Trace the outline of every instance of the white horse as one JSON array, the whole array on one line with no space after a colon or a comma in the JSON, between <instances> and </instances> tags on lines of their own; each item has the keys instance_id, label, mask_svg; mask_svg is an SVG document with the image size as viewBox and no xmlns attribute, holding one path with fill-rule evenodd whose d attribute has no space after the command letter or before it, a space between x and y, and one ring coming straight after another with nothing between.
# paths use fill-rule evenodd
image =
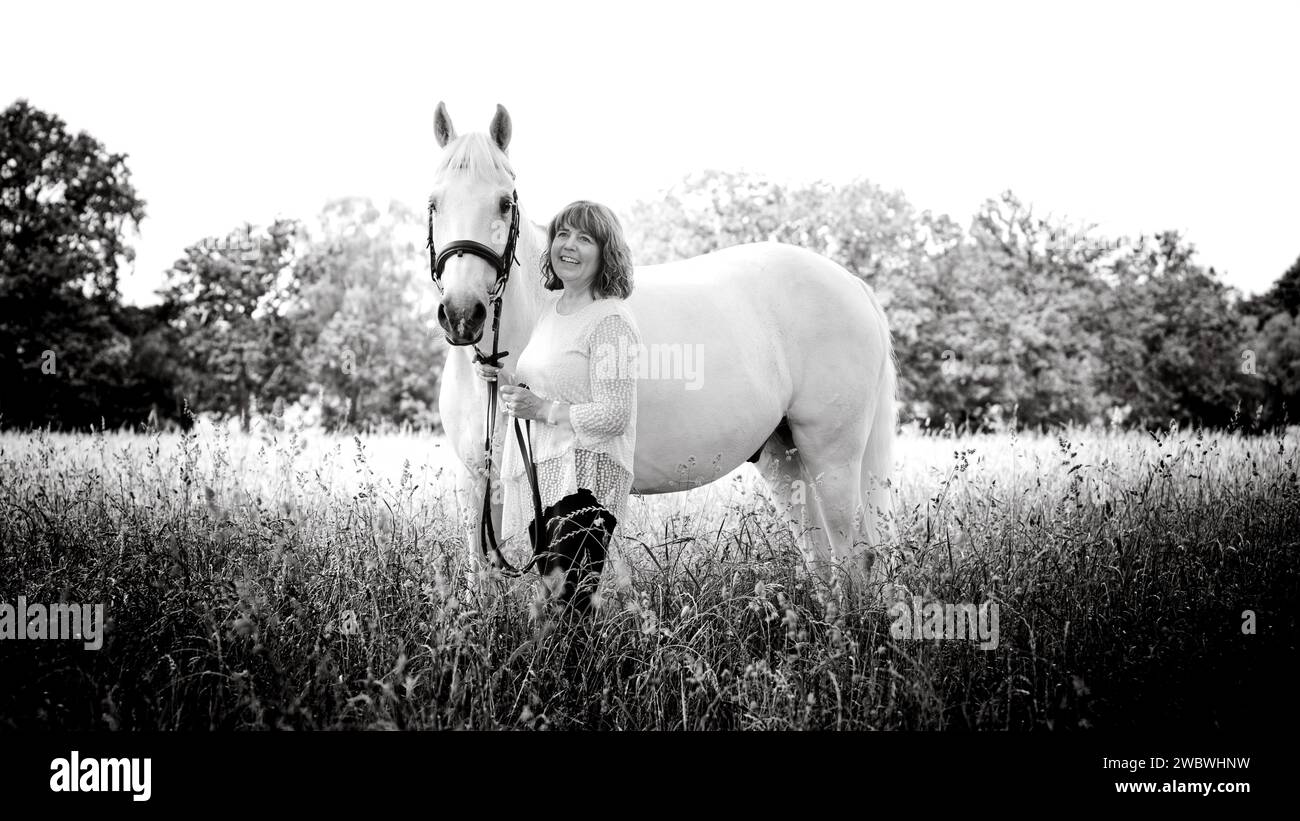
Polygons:
<instances>
[{"instance_id":1,"label":"white horse","mask_svg":"<svg viewBox=\"0 0 1300 821\"><path fill-rule=\"evenodd\" d=\"M747 461L756 462L777 509L790 524L811 568L824 578L838 565L855 584L873 580L874 549L891 529L889 483L896 423L896 369L886 317L869 287L833 261L792 245L764 243L738 246L680 262L636 268L629 305L638 320L643 345L638 407L633 493L675 493L715 480ZM456 489L471 552L482 557L478 520L483 505L485 420L488 386L472 370L474 342L491 352L491 297L498 275L486 259L467 253L447 259L442 275L438 321L452 347L442 377L439 409L450 443L464 467ZM488 132L457 136L442 102L435 112L435 137L444 154L435 175L431 198L431 239L436 249L458 240L475 240L502 254L517 184L506 153L512 132L509 114L499 105ZM521 217L515 265L502 292L499 348L510 353L501 363L511 372L539 316L545 295L539 265L547 241L545 228ZM510 432L502 410L494 434L495 467ZM491 509L499 533L500 504ZM494 468L493 488L501 487Z\"/></svg>"}]
</instances>

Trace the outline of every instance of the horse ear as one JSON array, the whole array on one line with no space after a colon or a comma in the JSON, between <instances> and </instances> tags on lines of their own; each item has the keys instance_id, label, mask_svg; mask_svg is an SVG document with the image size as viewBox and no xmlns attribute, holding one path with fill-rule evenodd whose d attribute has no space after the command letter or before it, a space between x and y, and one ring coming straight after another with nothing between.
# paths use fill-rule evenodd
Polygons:
<instances>
[{"instance_id":1,"label":"horse ear","mask_svg":"<svg viewBox=\"0 0 1300 821\"><path fill-rule=\"evenodd\" d=\"M456 133L446 109L444 102L440 101L435 111L434 122L435 137L440 148L445 147L448 143L456 138Z\"/></svg>"},{"instance_id":2,"label":"horse ear","mask_svg":"<svg viewBox=\"0 0 1300 821\"><path fill-rule=\"evenodd\" d=\"M512 135L512 126L510 117L507 111L502 105L498 104L489 131L491 137L503 153L508 153L507 149Z\"/></svg>"}]
</instances>

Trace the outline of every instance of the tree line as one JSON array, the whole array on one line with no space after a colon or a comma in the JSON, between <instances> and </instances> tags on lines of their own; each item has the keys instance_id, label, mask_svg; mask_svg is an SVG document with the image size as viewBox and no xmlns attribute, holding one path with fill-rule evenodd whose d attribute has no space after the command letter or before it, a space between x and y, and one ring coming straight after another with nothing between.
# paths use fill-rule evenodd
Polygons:
<instances>
[{"instance_id":1,"label":"tree line","mask_svg":"<svg viewBox=\"0 0 1300 821\"><path fill-rule=\"evenodd\" d=\"M267 226L241 225L188 245L167 272L160 303L145 308L121 303L118 271L134 257L125 237L145 217L145 203L133 187L125 160L86 134L71 135L61 119L19 101L4 111L0 130L0 365L0 426L52 428L190 425L197 413L239 419L247 430L256 416L276 425L287 408L305 409L308 420L332 429L390 426L439 427L435 395L444 357L442 335L429 330L429 283L422 269L422 216L399 204L382 210L367 200L352 198L331 202L311 221L281 220Z\"/></svg>"},{"instance_id":2,"label":"tree line","mask_svg":"<svg viewBox=\"0 0 1300 821\"><path fill-rule=\"evenodd\" d=\"M1115 422L1152 428L1178 423L1256 429L1288 422L1288 409L1295 408L1300 352L1300 258L1266 293L1246 300L1196 260L1193 244L1172 230L1135 237L1103 237L1090 227L1039 213L1008 191L983 203L967 226L913 207L900 192L884 190L866 180L786 186L756 174L709 171L692 175L658 199L637 203L628 217L639 264L670 261L745 242L772 240L801 245L830 257L870 284L879 296L893 331L899 368L902 417L930 426L951 424L977 430L1015 423L1032 427Z\"/></svg>"},{"instance_id":3,"label":"tree line","mask_svg":"<svg viewBox=\"0 0 1300 821\"><path fill-rule=\"evenodd\" d=\"M145 217L145 202L134 189L125 160L85 133L71 134L60 119L18 100L0 118L0 427L188 426L196 414L278 424L292 411L327 428L440 427L435 399L446 346L431 317L435 294L427 276L422 214L397 204L382 210L364 198L335 200L312 219L241 225L197 240L169 267L158 305L139 307L121 302L118 273L132 258L128 235ZM897 348L903 418L928 426L961 425L974 429L1104 422L1149 426L1179 422L1256 429L1288 422L1300 366L1300 259L1264 294L1245 300L1196 260L1193 246L1175 232L1107 239L1085 226L1038 214L1010 192L985 202L967 225L915 208L901 195L864 181L786 186L754 174L708 171L689 176L662 196L636 203L626 217L636 263L647 264L692 256L742 242L773 240L805 246L833 258L875 288L889 317Z\"/></svg>"}]
</instances>

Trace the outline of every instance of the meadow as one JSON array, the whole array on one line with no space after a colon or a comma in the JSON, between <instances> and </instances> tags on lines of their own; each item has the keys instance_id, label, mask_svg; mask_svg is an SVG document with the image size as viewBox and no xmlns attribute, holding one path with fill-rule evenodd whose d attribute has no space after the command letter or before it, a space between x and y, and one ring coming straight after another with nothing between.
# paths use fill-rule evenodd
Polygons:
<instances>
[{"instance_id":1,"label":"meadow","mask_svg":"<svg viewBox=\"0 0 1300 821\"><path fill-rule=\"evenodd\" d=\"M599 614L575 624L535 600L535 578L508 581L475 570L454 511L449 448L436 436L416 434L344 436L263 428L248 436L205 427L190 434L0 434L0 601L104 603L108 623L100 651L69 641L0 640L0 728L85 730L394 729L713 729L954 730L1267 729L1294 726L1300 526L1299 433L1258 436L1170 429L1156 434L1084 428L1055 434L902 435L894 480L898 539L885 550L892 583L928 601L998 603L1000 638L995 650L970 641L896 638L880 601L814 580L748 466L689 493L633 498L627 537L615 546L619 565L605 574Z\"/></svg>"}]
</instances>

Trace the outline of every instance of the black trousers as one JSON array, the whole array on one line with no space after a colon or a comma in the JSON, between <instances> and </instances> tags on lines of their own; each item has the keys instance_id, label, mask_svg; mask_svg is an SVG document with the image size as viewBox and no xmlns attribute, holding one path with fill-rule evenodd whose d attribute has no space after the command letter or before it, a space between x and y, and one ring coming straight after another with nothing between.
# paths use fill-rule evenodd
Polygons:
<instances>
[{"instance_id":1,"label":"black trousers","mask_svg":"<svg viewBox=\"0 0 1300 821\"><path fill-rule=\"evenodd\" d=\"M580 488L577 492L563 498L543 510L544 532L541 543L537 541L537 519L529 524L529 533L535 548L536 567L543 577L559 572L563 574L563 588L557 599L580 613L588 611L603 568L609 543L617 523L616 517L600 504L589 489Z\"/></svg>"}]
</instances>

